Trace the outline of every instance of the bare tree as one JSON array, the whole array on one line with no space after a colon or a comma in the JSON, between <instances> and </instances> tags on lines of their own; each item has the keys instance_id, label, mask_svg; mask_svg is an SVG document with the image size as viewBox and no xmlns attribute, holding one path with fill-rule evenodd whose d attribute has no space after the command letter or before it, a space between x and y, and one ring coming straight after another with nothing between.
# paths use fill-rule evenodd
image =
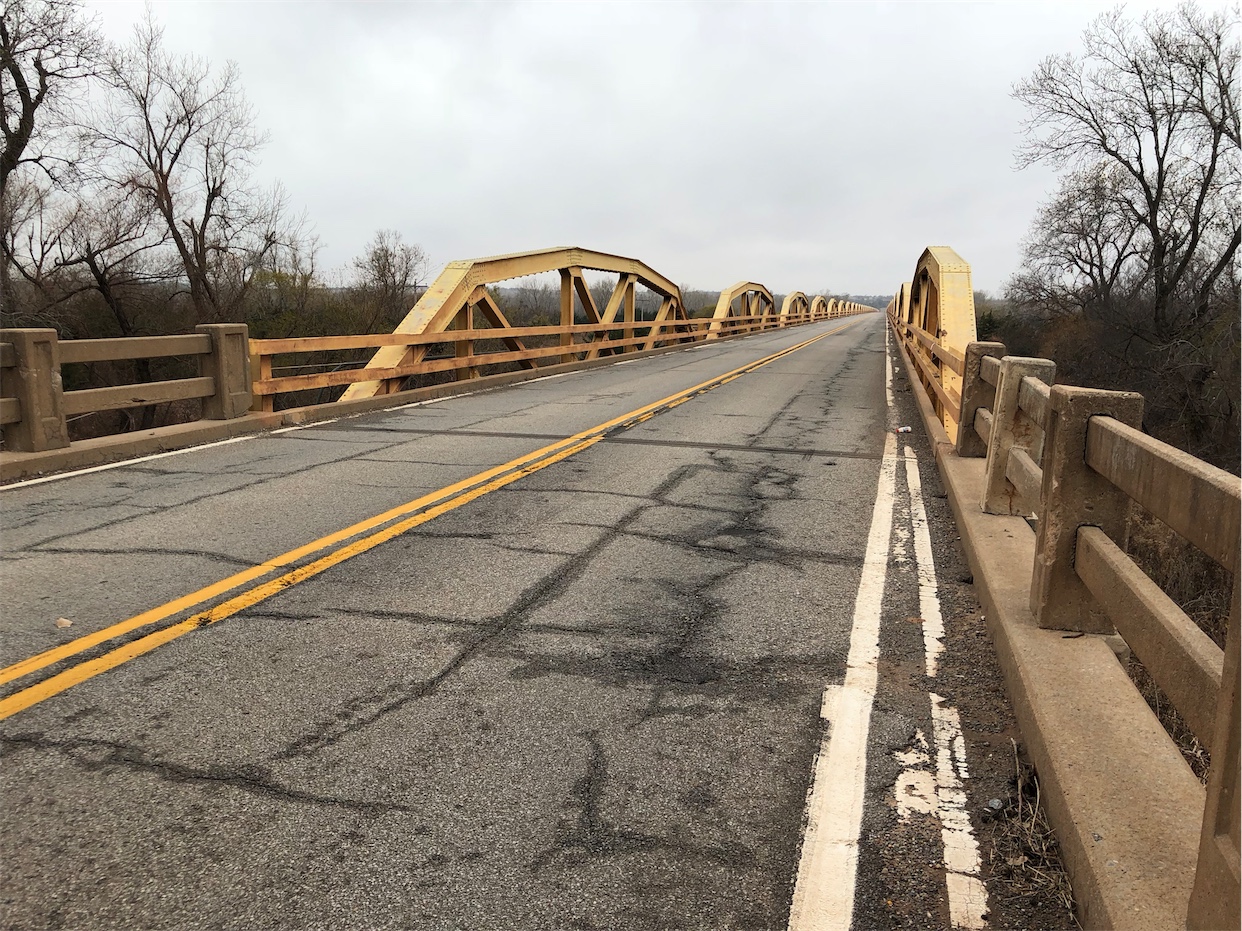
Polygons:
<instances>
[{"instance_id":1,"label":"bare tree","mask_svg":"<svg viewBox=\"0 0 1242 931\"><path fill-rule=\"evenodd\" d=\"M96 70L102 45L93 21L82 18L79 4L70 0L8 0L0 11L0 215L0 308L11 313L17 308L12 283L15 258L11 248L19 236L20 217L28 216L34 192L46 201L46 191L38 179L27 182L18 196L10 187L22 165L40 169L47 178L55 178L59 169L66 169L72 164L58 137L72 111L75 93Z\"/></svg>"},{"instance_id":2,"label":"bare tree","mask_svg":"<svg viewBox=\"0 0 1242 931\"><path fill-rule=\"evenodd\" d=\"M415 244L406 243L402 235L393 229L378 230L365 248L364 252L352 261L356 293L370 309L370 319L365 332L372 332L382 324L391 329L400 321L413 302L419 281L426 274L427 258L421 247Z\"/></svg>"},{"instance_id":3,"label":"bare tree","mask_svg":"<svg viewBox=\"0 0 1242 931\"><path fill-rule=\"evenodd\" d=\"M98 179L138 199L160 219L178 259L198 322L235 318L255 274L282 241L285 212L284 196L279 186L263 191L252 180L255 155L267 140L255 127L253 111L241 89L238 69L231 63L215 74L204 59L174 56L162 46L162 31L149 16L136 27L133 42L113 53L104 76L111 92L83 130L100 159Z\"/></svg>"},{"instance_id":4,"label":"bare tree","mask_svg":"<svg viewBox=\"0 0 1242 931\"><path fill-rule=\"evenodd\" d=\"M299 335L322 335L324 330L333 327L334 322L324 313L327 294L318 276L317 262L319 243L315 236L297 236L268 253L250 288L245 304L245 317L250 326L252 335L262 338L283 338Z\"/></svg>"},{"instance_id":5,"label":"bare tree","mask_svg":"<svg viewBox=\"0 0 1242 931\"><path fill-rule=\"evenodd\" d=\"M1029 109L1026 142L1019 154L1020 165L1043 160L1065 170L1056 194L1040 209L1025 245L1023 266L1005 292L1019 310L1034 311L1044 322L1041 350L1055 356L1067 377L1081 382L1136 389L1147 395L1149 427L1197 454L1236 469L1239 404L1239 285L1237 261L1242 238L1239 211L1239 112L1234 88L1238 74L1237 12L1204 14L1189 3L1176 10L1147 13L1137 24L1118 11L1099 17L1084 34L1084 53L1047 58L1014 92Z\"/></svg>"},{"instance_id":6,"label":"bare tree","mask_svg":"<svg viewBox=\"0 0 1242 931\"><path fill-rule=\"evenodd\" d=\"M143 335L131 309L137 293L155 291L153 286L177 281L179 269L164 249L168 238L158 219L139 201L113 189L102 189L91 193L74 204L57 239L58 255L57 266L62 269L79 269L85 273L81 286L97 292L111 315L120 334L125 337Z\"/></svg>"},{"instance_id":7,"label":"bare tree","mask_svg":"<svg viewBox=\"0 0 1242 931\"><path fill-rule=\"evenodd\" d=\"M1125 200L1126 178L1116 169L1101 163L1064 177L1055 195L1040 208L1024 247L1024 266L1010 285L1011 296L1018 295L1019 302L1041 308L1045 314L1054 316L1093 313L1111 317L1118 303L1116 294L1133 289L1141 260L1142 229Z\"/></svg>"},{"instance_id":8,"label":"bare tree","mask_svg":"<svg viewBox=\"0 0 1242 931\"><path fill-rule=\"evenodd\" d=\"M1098 18L1084 35L1085 54L1050 57L1014 89L1015 97L1028 106L1027 140L1018 157L1021 164L1043 161L1076 171L1062 186L1058 201L1099 199L1105 183L1110 225L1120 222L1123 228L1109 231L1125 259L1113 278L1130 277L1130 290L1148 298L1155 336L1174 339L1180 326L1202 317L1221 276L1230 270L1241 241L1238 201L1238 107L1233 93L1240 51L1229 35L1237 16L1218 12L1206 16L1188 3L1174 12L1149 12L1137 27L1119 10ZM1044 223L1038 221L1033 239L1045 239ZM1055 208L1039 218L1045 222L1063 211Z\"/></svg>"}]
</instances>

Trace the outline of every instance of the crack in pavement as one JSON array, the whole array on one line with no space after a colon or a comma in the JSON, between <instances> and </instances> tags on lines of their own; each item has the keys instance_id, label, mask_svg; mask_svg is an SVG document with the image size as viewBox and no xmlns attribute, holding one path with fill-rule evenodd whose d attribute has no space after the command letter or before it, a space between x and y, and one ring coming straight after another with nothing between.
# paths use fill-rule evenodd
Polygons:
<instances>
[{"instance_id":1,"label":"crack in pavement","mask_svg":"<svg viewBox=\"0 0 1242 931\"><path fill-rule=\"evenodd\" d=\"M153 758L140 748L129 744L90 738L47 738L40 732L28 732L0 738L0 745L10 752L25 750L48 750L59 753L89 772L121 769L146 773L164 781L176 783L225 786L272 800L310 806L355 811L372 816L388 813L421 814L422 808L400 803L365 801L304 791L281 785L274 781L266 767L255 764L232 770L221 766L196 767Z\"/></svg>"},{"instance_id":2,"label":"crack in pavement","mask_svg":"<svg viewBox=\"0 0 1242 931\"><path fill-rule=\"evenodd\" d=\"M624 516L581 553L567 558L556 568L525 590L511 606L468 643L433 676L413 683L397 682L347 703L331 720L321 721L314 729L290 742L286 748L276 755L276 759L290 759L308 756L375 723L407 705L434 693L440 685L480 652L519 624L529 611L555 599L571 584L587 572L594 557L621 534L644 510L640 505ZM661 494L681 480L684 467L675 471L657 490Z\"/></svg>"},{"instance_id":3,"label":"crack in pavement","mask_svg":"<svg viewBox=\"0 0 1242 931\"><path fill-rule=\"evenodd\" d=\"M692 845L656 835L615 826L606 821L601 812L603 797L609 781L608 762L596 730L580 734L590 745L585 772L575 783L565 807L576 810L560 824L552 846L536 855L531 862L531 872L539 872L557 859L575 866L598 858L659 851L676 854L696 862L706 861L724 866L747 868L755 866L759 860L754 852L738 841L715 845Z\"/></svg>"},{"instance_id":4,"label":"crack in pavement","mask_svg":"<svg viewBox=\"0 0 1242 931\"><path fill-rule=\"evenodd\" d=\"M144 548L89 548L53 547L38 545L24 552L19 558L27 558L43 554L67 555L90 554L94 555L141 556L151 555L160 556L164 555L197 557L246 568L252 568L257 563L213 551L169 548L152 549Z\"/></svg>"},{"instance_id":5,"label":"crack in pavement","mask_svg":"<svg viewBox=\"0 0 1242 931\"><path fill-rule=\"evenodd\" d=\"M705 630L710 629L727 608L709 592L754 562L729 551L700 545L691 547L700 556L733 564L690 584L683 579L633 579L664 588L664 617L677 618L675 630L653 629L642 623L649 615L635 616L638 625L620 626L621 632L659 638L663 645L657 649L612 650L606 656L570 657L514 647L499 654L519 663L508 675L519 680L550 675L566 675L586 678L618 688L633 683L648 683L653 691L648 706L634 727L657 717L675 714L701 716L723 710L706 706L669 707L662 703L669 692L680 694L767 696L774 700L789 697L776 686L778 672L798 668L815 669L818 676L834 660L830 658L810 660L785 658L766 659L749 664L730 663L695 652L694 646ZM798 477L769 467L743 470L721 455L713 465L682 466L682 477L699 472L730 474L745 480L741 505L725 513L731 519L711 528L715 537L731 536L751 540L768 532L756 525L773 496L762 493L766 486L791 487ZM622 528L618 535L675 543L665 537ZM756 548L763 558L778 563L787 562L787 553ZM720 509L678 503L670 507L720 514ZM540 625L528 625L522 630L535 632ZM848 556L847 564L858 564L861 560ZM663 503L667 490L659 496Z\"/></svg>"},{"instance_id":6,"label":"crack in pavement","mask_svg":"<svg viewBox=\"0 0 1242 931\"><path fill-rule=\"evenodd\" d=\"M607 444L649 446L669 448L703 449L712 450L717 449L744 452L761 452L782 455L788 454L828 458L838 457L877 460L883 457L879 453L820 448L802 449L783 446L761 446L753 444L734 444L662 439L621 435L606 435L600 442ZM525 439L547 441L556 441L564 439L566 435L559 433L535 433L504 431L480 431L457 428L439 430L423 429L409 432L432 436L441 436L473 438ZM760 431L755 438L762 436L764 431ZM455 463L433 463L448 465Z\"/></svg>"},{"instance_id":7,"label":"crack in pavement","mask_svg":"<svg viewBox=\"0 0 1242 931\"><path fill-rule=\"evenodd\" d=\"M735 557L749 564L766 563L790 566L809 563L827 565L861 566L865 559L860 555L831 554L819 551L784 547L769 543L756 542L755 538L769 532L761 529L748 530L737 528L729 528L707 536L707 540L728 537L746 540L746 546L733 547L705 542L705 538L679 534L663 535L638 531L628 531L625 535L633 538L665 543L726 558Z\"/></svg>"},{"instance_id":8,"label":"crack in pavement","mask_svg":"<svg viewBox=\"0 0 1242 931\"><path fill-rule=\"evenodd\" d=\"M245 618L250 619L296 621L302 621L323 620L328 616L324 613L312 612L298 613L273 610L254 609L246 611Z\"/></svg>"},{"instance_id":9,"label":"crack in pavement","mask_svg":"<svg viewBox=\"0 0 1242 931\"><path fill-rule=\"evenodd\" d=\"M738 444L716 443L620 436L618 437L607 437L601 442L625 445L640 445L673 448L699 449L765 453L821 458L844 458L877 460L882 458L881 454L851 450L812 448L807 449L783 446L764 446L752 444Z\"/></svg>"},{"instance_id":10,"label":"crack in pavement","mask_svg":"<svg viewBox=\"0 0 1242 931\"><path fill-rule=\"evenodd\" d=\"M478 628L490 628L494 622L490 619L475 620L464 618L413 611L367 609L328 606L325 610L329 612L333 611L353 617L360 617L377 620L391 620L442 626Z\"/></svg>"}]
</instances>

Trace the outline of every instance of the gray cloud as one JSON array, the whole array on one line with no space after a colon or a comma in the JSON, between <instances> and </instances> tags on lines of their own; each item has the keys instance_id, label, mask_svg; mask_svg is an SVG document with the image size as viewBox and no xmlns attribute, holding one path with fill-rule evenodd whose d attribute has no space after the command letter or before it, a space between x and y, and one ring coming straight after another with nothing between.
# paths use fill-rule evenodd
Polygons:
<instances>
[{"instance_id":1,"label":"gray cloud","mask_svg":"<svg viewBox=\"0 0 1242 931\"><path fill-rule=\"evenodd\" d=\"M392 227L423 246L435 262L570 243L639 257L676 280L709 289L750 277L781 291L828 288L856 293L889 293L909 275L924 245L951 244L973 264L976 286L996 291L1018 263L1021 237L1053 178L1047 170L1013 171L1013 155L1023 113L1008 89L1048 54L1076 50L1081 29L1110 3L720 3L612 4L522 3L153 3L171 48L241 65L244 85L272 139L262 156L262 175L283 182L294 206L305 209L322 239L325 265L344 265L377 228ZM109 35L123 39L143 6L123 2L94 4Z\"/></svg>"}]
</instances>

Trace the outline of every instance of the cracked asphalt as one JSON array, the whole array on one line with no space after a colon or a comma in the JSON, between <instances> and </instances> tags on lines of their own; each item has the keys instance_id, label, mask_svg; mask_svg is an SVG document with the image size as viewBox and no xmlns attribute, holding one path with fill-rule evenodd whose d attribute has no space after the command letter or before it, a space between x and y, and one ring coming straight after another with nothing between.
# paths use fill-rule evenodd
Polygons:
<instances>
[{"instance_id":1,"label":"cracked asphalt","mask_svg":"<svg viewBox=\"0 0 1242 931\"><path fill-rule=\"evenodd\" d=\"M784 928L788 918L825 685L842 677L886 429L883 322L879 314L458 508L254 606L49 698L0 723L0 863L3 928ZM238 442L1 493L4 665L110 625L352 523L840 325L834 321ZM873 722L867 836L861 856L872 878L860 884L857 927L894 927L893 896L929 928L946 921L934 830L909 828L904 850L918 866L895 868L879 839L894 831L892 755L928 716L884 701ZM894 662L880 673L892 696L919 679L920 645L903 622L884 628ZM913 582L895 574L885 612L908 617ZM986 726L1000 752L1011 728L1001 710ZM954 531L933 519L938 547Z\"/></svg>"}]
</instances>

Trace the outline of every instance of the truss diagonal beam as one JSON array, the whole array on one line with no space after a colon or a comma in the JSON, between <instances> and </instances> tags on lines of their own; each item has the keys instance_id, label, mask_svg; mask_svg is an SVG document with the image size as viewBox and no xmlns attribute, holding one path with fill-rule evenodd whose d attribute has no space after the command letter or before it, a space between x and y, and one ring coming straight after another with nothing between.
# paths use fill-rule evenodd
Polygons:
<instances>
[{"instance_id":1,"label":"truss diagonal beam","mask_svg":"<svg viewBox=\"0 0 1242 931\"><path fill-rule=\"evenodd\" d=\"M681 308L681 291L672 281L638 260L574 247L558 248L449 263L393 332L400 334L440 333L448 330L477 287L510 279L573 268L609 272L632 276L636 281L666 300L673 299L675 306ZM390 370L406 367L425 358L425 347L386 346L375 352L366 369ZM342 400L370 397L398 390L402 379L380 379L352 384L342 396ZM572 296L573 284L568 286Z\"/></svg>"}]
</instances>

